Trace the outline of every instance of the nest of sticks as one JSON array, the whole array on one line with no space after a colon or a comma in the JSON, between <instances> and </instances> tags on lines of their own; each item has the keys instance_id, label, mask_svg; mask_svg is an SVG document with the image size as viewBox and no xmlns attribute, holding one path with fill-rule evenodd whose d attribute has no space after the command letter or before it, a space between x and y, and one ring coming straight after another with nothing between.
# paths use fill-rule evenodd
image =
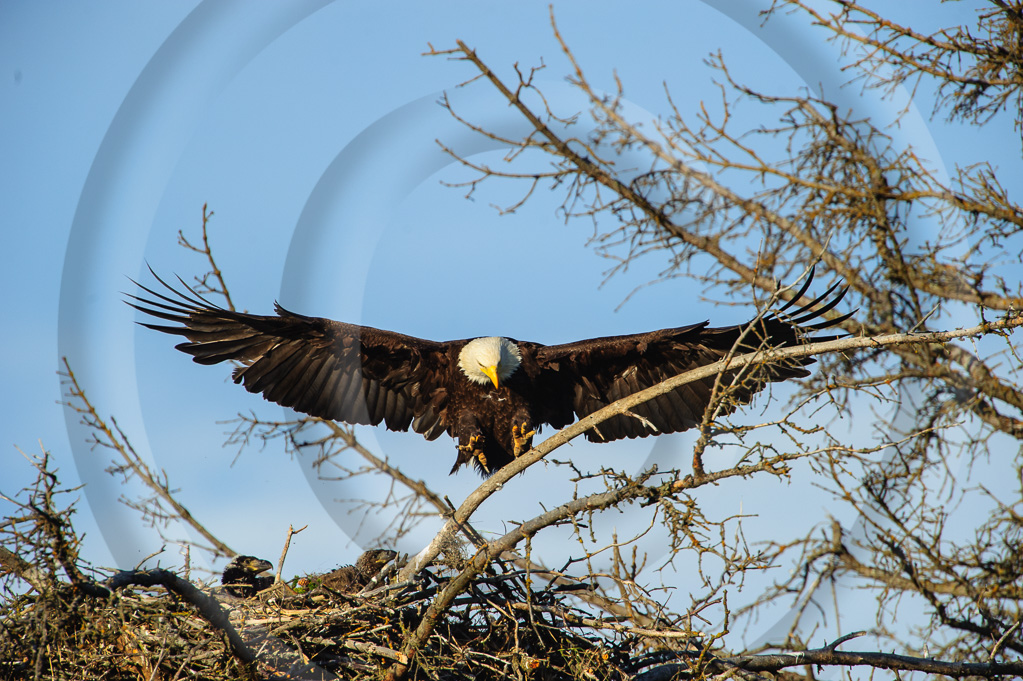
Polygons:
<instances>
[{"instance_id":1,"label":"nest of sticks","mask_svg":"<svg viewBox=\"0 0 1023 681\"><path fill-rule=\"evenodd\" d=\"M421 622L433 597L443 588L448 578L425 571L415 581L379 586L354 596L323 589L296 595L281 583L246 600L227 596L220 587L192 582L167 570L121 572L101 581L52 583L50 588L5 598L0 611L0 677L12 679L236 679L381 679L395 662L409 667L406 679L614 679L632 676L640 642L632 635L594 627L589 614L565 602L570 598L560 587L551 586L539 591L529 588L525 575L511 564L497 563L491 573L480 578L449 607L411 661L401 650L405 635Z\"/></svg>"}]
</instances>

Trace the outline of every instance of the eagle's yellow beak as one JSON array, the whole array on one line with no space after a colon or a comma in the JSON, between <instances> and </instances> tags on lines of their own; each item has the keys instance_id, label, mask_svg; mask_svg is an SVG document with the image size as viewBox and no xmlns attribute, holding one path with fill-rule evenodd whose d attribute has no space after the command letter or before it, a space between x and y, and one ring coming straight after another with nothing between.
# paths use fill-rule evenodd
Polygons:
<instances>
[{"instance_id":1,"label":"eagle's yellow beak","mask_svg":"<svg viewBox=\"0 0 1023 681\"><path fill-rule=\"evenodd\" d=\"M496 365L491 366L484 366L479 369L491 380L495 387L495 388L499 388L499 383Z\"/></svg>"}]
</instances>

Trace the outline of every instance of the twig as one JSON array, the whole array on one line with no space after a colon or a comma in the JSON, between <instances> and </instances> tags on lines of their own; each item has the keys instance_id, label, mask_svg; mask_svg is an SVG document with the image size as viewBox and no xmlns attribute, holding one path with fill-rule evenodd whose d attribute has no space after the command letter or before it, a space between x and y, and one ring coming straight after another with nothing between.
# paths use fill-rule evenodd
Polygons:
<instances>
[{"instance_id":1,"label":"twig","mask_svg":"<svg viewBox=\"0 0 1023 681\"><path fill-rule=\"evenodd\" d=\"M33 587L38 593L45 593L56 585L52 579L45 571L29 563L16 554L0 545L0 567L9 572L13 573Z\"/></svg>"},{"instance_id":2,"label":"twig","mask_svg":"<svg viewBox=\"0 0 1023 681\"><path fill-rule=\"evenodd\" d=\"M289 524L289 528L285 543L280 556L275 575L275 583L281 583L282 579L281 576L284 562L289 549L292 536L305 530L308 526L308 524L297 530L294 530L292 525Z\"/></svg>"},{"instance_id":3,"label":"twig","mask_svg":"<svg viewBox=\"0 0 1023 681\"><path fill-rule=\"evenodd\" d=\"M168 485L159 481L156 474L143 462L115 421L111 419L112 427L103 420L87 397L84 389L80 386L67 358L63 356L62 361L69 384L70 401L66 404L82 415L82 422L88 427L102 435L104 439L95 438L95 443L115 450L133 474L172 508L176 517L190 526L201 535L213 546L214 550L228 557L234 557L238 554L208 531L172 494ZM79 401L80 405L73 402Z\"/></svg>"},{"instance_id":4,"label":"twig","mask_svg":"<svg viewBox=\"0 0 1023 681\"><path fill-rule=\"evenodd\" d=\"M1017 620L999 639L992 648L988 659L990 663L995 661L994 660L1011 635L1019 629L1021 625L1021 620Z\"/></svg>"},{"instance_id":5,"label":"twig","mask_svg":"<svg viewBox=\"0 0 1023 681\"><path fill-rule=\"evenodd\" d=\"M131 585L145 586L149 587L159 585L177 594L195 607L200 615L212 625L226 634L233 654L247 666L255 660L254 654L231 624L227 613L216 599L205 594L192 584L170 571L162 569L155 570L144 570L122 571L105 580L102 585L107 593Z\"/></svg>"},{"instance_id":6,"label":"twig","mask_svg":"<svg viewBox=\"0 0 1023 681\"><path fill-rule=\"evenodd\" d=\"M967 676L979 676L986 677L1023 674L1023 662L987 663L949 662L925 658L906 656L892 653L852 652L836 651L831 646L797 653L753 655L719 658L721 663L750 671L776 671L787 667L810 665L853 667L851 666L869 666L874 668L909 671L918 671L960 678Z\"/></svg>"},{"instance_id":7,"label":"twig","mask_svg":"<svg viewBox=\"0 0 1023 681\"><path fill-rule=\"evenodd\" d=\"M589 627L595 629L605 629L621 633L653 638L684 639L702 638L706 635L700 632L672 630L659 630L636 627L630 627L594 618L580 617L562 609L549 606L541 606L529 603L515 602L508 602L508 606L515 610L542 612L554 615L572 625Z\"/></svg>"},{"instance_id":8,"label":"twig","mask_svg":"<svg viewBox=\"0 0 1023 681\"><path fill-rule=\"evenodd\" d=\"M345 640L343 646L348 649L371 654L397 661L401 664L407 664L408 660L406 655L397 651L367 642L350 640Z\"/></svg>"},{"instance_id":9,"label":"twig","mask_svg":"<svg viewBox=\"0 0 1023 681\"><path fill-rule=\"evenodd\" d=\"M135 566L135 570L139 570L147 561L156 556L164 552L166 548L165 544L158 550L151 553L140 560Z\"/></svg>"},{"instance_id":10,"label":"twig","mask_svg":"<svg viewBox=\"0 0 1023 681\"><path fill-rule=\"evenodd\" d=\"M194 245L185 237L182 230L178 230L178 243L187 249L205 256L210 266L210 271L200 278L196 277L201 292L215 293L224 297L227 309L235 311L235 307L221 270L217 265L213 256L208 234L208 224L215 212L209 211L205 202L202 209L202 240L203 244L201 248ZM211 275L216 278L219 283L219 288L208 285L208 280Z\"/></svg>"}]
</instances>

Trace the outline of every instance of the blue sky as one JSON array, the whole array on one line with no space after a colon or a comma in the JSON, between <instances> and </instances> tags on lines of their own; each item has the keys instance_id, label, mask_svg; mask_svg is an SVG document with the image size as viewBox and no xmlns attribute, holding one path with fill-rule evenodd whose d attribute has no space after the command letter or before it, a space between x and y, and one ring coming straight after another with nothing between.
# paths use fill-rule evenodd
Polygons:
<instances>
[{"instance_id":1,"label":"blue sky","mask_svg":"<svg viewBox=\"0 0 1023 681\"><path fill-rule=\"evenodd\" d=\"M503 132L521 129L497 94L483 84L454 89L473 73L467 64L421 54L463 39L505 78L514 64L547 66L540 76L555 105L572 112L582 107L563 79L570 71L552 35L546 3L305 3L5 3L0 6L0 203L6 246L3 364L1 490L10 495L32 478L15 446L36 453L40 439L59 464L65 484L88 483L79 518L88 536L84 555L99 564L128 567L161 544L116 497L131 492L102 472L108 457L85 446L82 431L60 405L59 358L66 354L101 413L114 414L141 453L167 472L183 503L237 551L276 559L289 524L310 526L293 544L288 569L314 572L349 560L372 541L373 518L365 528L339 499L367 493L364 479L345 485L315 482L306 461L290 459L277 445L242 452L222 446L230 419L241 410L279 419L283 413L232 385L225 367L199 367L172 349L173 339L134 326L135 313L120 302L130 277L148 282L145 261L163 276L197 274L205 263L175 245L178 229L197 238L203 203L215 211L212 242L240 308L267 313L275 299L296 310L438 339L500 334L549 343L684 324L708 318L733 324L753 311L706 306L682 280L646 287L621 306L629 291L655 277L661 265L654 261L603 284L608 263L586 246L593 227L558 217L559 195L543 190L516 214L500 216L490 203L511 204L522 188L509 184L487 186L472 200L443 183L466 177L437 150L436 138L495 164L503 152L460 128L435 102L447 90L460 110ZM648 121L667 112L664 85L689 110L718 97L702 59L721 48L738 79L781 94L820 86L843 105L883 120L902 103L841 86L836 54L819 33L786 18L762 28L756 12L765 2L706 1L636 3L625 13L619 3L557 3L559 28L595 85L612 91L614 72L624 81L630 112ZM1018 139L1004 145L1007 127L963 131L929 119L929 101L892 131L941 167L985 157L1018 174ZM454 443L364 429L363 442L457 501L478 483L469 473L447 479ZM603 465L685 462L687 436L594 448L578 445L555 455ZM496 533L505 521L535 516L537 495L570 491L567 478L541 488L534 469L481 509L481 526ZM726 499L705 502L722 515L750 509L774 490L730 487ZM497 304L500 283L514 276L526 302L509 311ZM914 20L938 21L932 3L908 2L899 11L929 13ZM969 18L969 2L940 7L945 19ZM407 538L399 549L413 551L426 533ZM623 534L634 520L622 516L614 521Z\"/></svg>"}]
</instances>

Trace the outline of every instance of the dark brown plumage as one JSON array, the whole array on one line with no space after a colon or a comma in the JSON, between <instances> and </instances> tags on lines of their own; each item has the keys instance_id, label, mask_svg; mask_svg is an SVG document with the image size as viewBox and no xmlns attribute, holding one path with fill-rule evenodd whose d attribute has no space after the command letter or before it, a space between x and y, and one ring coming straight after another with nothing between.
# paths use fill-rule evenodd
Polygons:
<instances>
[{"instance_id":1,"label":"dark brown plumage","mask_svg":"<svg viewBox=\"0 0 1023 681\"><path fill-rule=\"evenodd\" d=\"M260 573L272 569L273 565L268 561L252 556L236 556L225 568L222 574L221 581L226 592L236 597L245 598L255 596L258 592L270 587L274 582L274 578L270 576L259 577Z\"/></svg>"},{"instance_id":2,"label":"dark brown plumage","mask_svg":"<svg viewBox=\"0 0 1023 681\"><path fill-rule=\"evenodd\" d=\"M201 364L238 361L233 381L273 402L318 417L355 424L383 425L393 431L415 431L431 441L446 432L458 440L458 454L452 473L470 460L487 476L530 448L532 433L543 425L560 428L617 400L686 371L715 362L732 352L740 353L766 346L798 345L808 333L839 323L848 316L803 326L835 307L845 293L835 286L809 304L785 315L783 310L740 325L716 328L703 323L636 334L591 339L551 346L497 337L436 342L378 329L296 314L276 305L274 317L223 310L189 289L177 290L156 277L166 289L165 294L141 286L152 298L135 297L131 304L146 314L174 323L170 325L144 323L149 328L187 338L176 347ZM699 423L711 399L714 378L690 383L632 409L638 417L616 416L585 433L588 440L601 442L688 430ZM725 414L748 400L768 382L807 376L812 358L768 365L748 371L731 395ZM807 291L811 276L795 299Z\"/></svg>"},{"instance_id":3,"label":"dark brown plumage","mask_svg":"<svg viewBox=\"0 0 1023 681\"><path fill-rule=\"evenodd\" d=\"M309 578L313 583L344 594L356 593L361 590L390 562L398 555L395 551L379 549L364 552L357 560L355 565L342 566L318 578Z\"/></svg>"}]
</instances>

